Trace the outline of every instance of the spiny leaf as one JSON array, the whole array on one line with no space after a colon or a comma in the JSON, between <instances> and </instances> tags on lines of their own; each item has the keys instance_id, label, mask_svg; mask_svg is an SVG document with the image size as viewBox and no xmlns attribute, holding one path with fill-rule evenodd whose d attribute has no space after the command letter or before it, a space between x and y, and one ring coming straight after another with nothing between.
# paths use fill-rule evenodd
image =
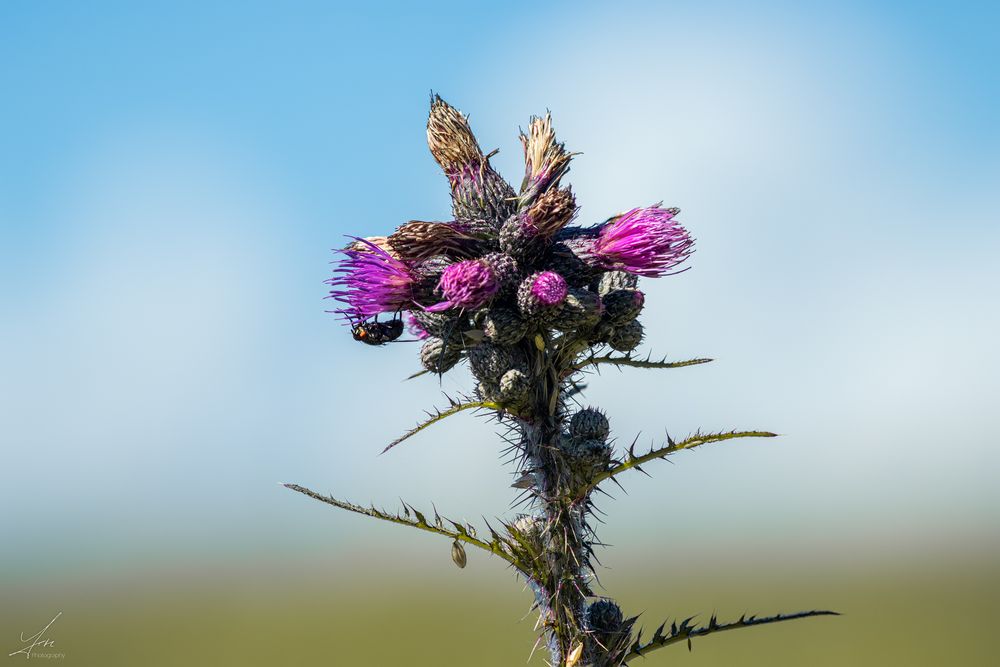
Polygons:
<instances>
[{"instance_id":1,"label":"spiny leaf","mask_svg":"<svg viewBox=\"0 0 1000 667\"><path fill-rule=\"evenodd\" d=\"M669 362L665 357L656 361L648 354L645 359L639 358L634 358L630 355L607 355L603 356L592 356L572 366L572 370L581 370L587 367L605 364L612 365L619 368L626 367L646 368L655 369L678 368L703 364L713 361L709 358L699 358L682 361Z\"/></svg>"},{"instance_id":2,"label":"spiny leaf","mask_svg":"<svg viewBox=\"0 0 1000 667\"><path fill-rule=\"evenodd\" d=\"M670 634L661 635L662 626L657 631L651 640L645 643L641 642L641 628L622 664L639 657L643 657L651 651L677 643L686 642L690 651L692 639L714 633L741 628L818 616L838 616L838 612L823 610L813 610L787 614L778 614L774 616L757 618L753 616L749 617L741 616L739 620L727 623L719 623L714 613L707 626L696 627L689 624L694 617L686 618L678 627L676 623L671 623Z\"/></svg>"},{"instance_id":3,"label":"spiny leaf","mask_svg":"<svg viewBox=\"0 0 1000 667\"><path fill-rule=\"evenodd\" d=\"M425 429L430 426L446 418L458 413L466 410L484 408L496 410L502 410L500 405L491 401L472 401L460 402L449 398L450 406L443 410L438 409L428 413L429 418L408 431L385 447L382 451L383 454L400 443Z\"/></svg>"},{"instance_id":4,"label":"spiny leaf","mask_svg":"<svg viewBox=\"0 0 1000 667\"><path fill-rule=\"evenodd\" d=\"M697 433L678 443L669 438L666 446L652 449L647 453L640 455L634 454L634 444L629 449L627 459L596 475L591 481L588 490L594 487L601 482L631 469L637 469L641 471L640 465L656 459L662 459L678 451L691 449L706 444L740 438L766 438L777 437L777 434L764 431L733 431L710 434L703 434Z\"/></svg>"},{"instance_id":5,"label":"spiny leaf","mask_svg":"<svg viewBox=\"0 0 1000 667\"><path fill-rule=\"evenodd\" d=\"M506 544L500 537L494 533L494 539L490 544L475 537L471 525L462 530L457 523L449 519L443 519L456 526L456 530L451 530L444 527L428 523L423 513L404 503L404 514L392 514L372 507L368 508L321 494L296 484L287 483L282 486L319 501L345 510L397 524L411 527L447 537L453 540L474 546L498 556L508 562L523 573L528 571L528 566L510 554ZM409 518L411 511L416 519Z\"/></svg>"}]
</instances>

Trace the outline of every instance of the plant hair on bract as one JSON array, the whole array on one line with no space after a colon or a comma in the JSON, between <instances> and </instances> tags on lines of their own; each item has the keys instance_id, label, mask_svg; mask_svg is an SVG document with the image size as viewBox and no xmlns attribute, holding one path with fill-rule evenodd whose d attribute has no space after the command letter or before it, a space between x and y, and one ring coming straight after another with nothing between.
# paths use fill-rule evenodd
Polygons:
<instances>
[{"instance_id":1,"label":"plant hair on bract","mask_svg":"<svg viewBox=\"0 0 1000 667\"><path fill-rule=\"evenodd\" d=\"M769 439L776 434L758 430L699 433L636 453L636 442L617 452L611 438L611 423L603 410L581 403L585 376L610 365L618 368L673 369L710 363L708 358L673 361L633 352L648 337L639 320L646 302L638 278L659 278L685 271L696 242L678 219L681 210L656 204L631 208L587 227L573 224L580 215L574 195L562 182L574 156L557 140L550 114L532 118L520 137L526 169L518 192L492 168L463 113L432 93L427 129L429 149L446 176L452 197L452 219L438 222L408 221L387 236L353 239L337 260L329 297L339 304L334 311L349 324L355 340L377 347L400 338L405 324L422 345L418 358L423 369L412 375L443 374L466 362L477 384L469 395L445 396L447 403L384 448L383 453L448 417L468 411L492 417L502 429L505 452L515 469L513 487L524 513L479 531L470 524L426 514L403 502L402 513L355 505L292 483L285 487L337 508L440 535L451 541L451 558L460 569L468 564L467 546L501 558L523 578L533 594L540 634L535 647L545 646L552 667L619 667L664 647L724 631L837 613L821 610L719 621L713 613L706 626L693 624L694 617L662 624L645 641L636 616L627 616L616 601L597 592L595 548L604 546L595 535L593 494L626 473L685 450L734 439Z\"/></svg>"}]
</instances>

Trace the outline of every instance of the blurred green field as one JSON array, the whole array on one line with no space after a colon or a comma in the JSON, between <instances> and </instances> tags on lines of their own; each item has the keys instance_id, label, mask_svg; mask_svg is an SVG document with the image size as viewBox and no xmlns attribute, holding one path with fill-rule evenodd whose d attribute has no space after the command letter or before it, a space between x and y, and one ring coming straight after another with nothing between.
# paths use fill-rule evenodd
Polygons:
<instances>
[{"instance_id":1,"label":"blurred green field","mask_svg":"<svg viewBox=\"0 0 1000 667\"><path fill-rule=\"evenodd\" d=\"M205 573L131 571L80 582L4 583L0 638L8 652L17 649L18 634L38 631L59 610L64 612L48 633L66 658L42 663L103 666L216 665L476 665L486 667L526 664L533 639L530 597L510 573L484 559L471 559L467 570L398 562L384 553L366 564L288 567L259 564L226 565ZM719 613L721 618L815 607L833 608L845 614L738 631L695 640L691 654L682 645L664 649L640 664L742 665L998 665L990 649L993 629L1000 618L1000 567L983 557L853 570L849 565L788 568L748 564L718 575L709 563L672 569L643 583L636 574L657 567L651 562L607 572L601 579L632 612L642 611L645 623L653 627L669 614ZM544 665L543 656L537 652L530 665Z\"/></svg>"}]
</instances>

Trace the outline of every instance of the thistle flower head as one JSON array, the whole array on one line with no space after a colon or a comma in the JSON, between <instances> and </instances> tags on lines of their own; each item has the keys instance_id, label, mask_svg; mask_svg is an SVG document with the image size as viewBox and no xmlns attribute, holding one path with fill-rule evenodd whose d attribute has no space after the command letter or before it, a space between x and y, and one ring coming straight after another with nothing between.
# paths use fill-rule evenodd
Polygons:
<instances>
[{"instance_id":1,"label":"thistle flower head","mask_svg":"<svg viewBox=\"0 0 1000 667\"><path fill-rule=\"evenodd\" d=\"M352 247L361 249L347 249L339 251L344 255L334 270L335 276L326 282L333 287L329 295L346 306L334 311L352 322L362 321L384 312L395 312L414 302L414 287L417 278L410 266L369 240L356 238Z\"/></svg>"},{"instance_id":2,"label":"thistle flower head","mask_svg":"<svg viewBox=\"0 0 1000 667\"><path fill-rule=\"evenodd\" d=\"M442 274L438 284L438 289L445 300L428 308L432 313L454 308L467 309L477 308L490 300L497 292L501 284L488 263L481 260L466 260L449 265Z\"/></svg>"},{"instance_id":3,"label":"thistle flower head","mask_svg":"<svg viewBox=\"0 0 1000 667\"><path fill-rule=\"evenodd\" d=\"M601 229L590 250L592 256L603 268L621 270L647 277L661 277L682 262L691 254L694 241L683 227L673 219L678 209L665 209L658 206L632 209L608 223Z\"/></svg>"},{"instance_id":4,"label":"thistle flower head","mask_svg":"<svg viewBox=\"0 0 1000 667\"><path fill-rule=\"evenodd\" d=\"M530 290L531 294L538 302L544 306L553 306L562 303L566 297L568 290L567 284L564 278L558 273L550 271L544 271L534 276Z\"/></svg>"}]
</instances>

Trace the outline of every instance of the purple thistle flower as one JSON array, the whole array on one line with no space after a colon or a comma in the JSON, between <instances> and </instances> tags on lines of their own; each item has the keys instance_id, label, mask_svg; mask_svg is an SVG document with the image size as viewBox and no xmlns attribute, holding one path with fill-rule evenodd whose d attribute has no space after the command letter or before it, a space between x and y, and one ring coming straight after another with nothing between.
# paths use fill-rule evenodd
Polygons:
<instances>
[{"instance_id":1,"label":"purple thistle flower","mask_svg":"<svg viewBox=\"0 0 1000 667\"><path fill-rule=\"evenodd\" d=\"M474 309L486 303L496 294L500 286L498 278L488 263L481 260L468 260L449 265L442 274L437 287L445 300L428 308L432 312L439 312L453 308Z\"/></svg>"},{"instance_id":2,"label":"purple thistle flower","mask_svg":"<svg viewBox=\"0 0 1000 667\"><path fill-rule=\"evenodd\" d=\"M560 274L550 271L545 271L540 273L535 277L530 290L532 295L542 306L553 306L562 303L566 297L568 290L567 284L565 280Z\"/></svg>"},{"instance_id":3,"label":"purple thistle flower","mask_svg":"<svg viewBox=\"0 0 1000 667\"><path fill-rule=\"evenodd\" d=\"M333 311L352 322L362 321L384 312L395 312L414 302L414 286L418 278L407 264L366 239L353 237L356 242L352 248L339 251L346 257L337 262L336 275L325 282L334 287L329 296L347 306Z\"/></svg>"},{"instance_id":4,"label":"purple thistle flower","mask_svg":"<svg viewBox=\"0 0 1000 667\"><path fill-rule=\"evenodd\" d=\"M694 241L683 227L673 219L678 210L655 206L647 208L636 208L621 215L603 227L590 250L591 255L607 270L621 270L647 277L658 277L667 275L670 270L685 260L692 253Z\"/></svg>"}]
</instances>

